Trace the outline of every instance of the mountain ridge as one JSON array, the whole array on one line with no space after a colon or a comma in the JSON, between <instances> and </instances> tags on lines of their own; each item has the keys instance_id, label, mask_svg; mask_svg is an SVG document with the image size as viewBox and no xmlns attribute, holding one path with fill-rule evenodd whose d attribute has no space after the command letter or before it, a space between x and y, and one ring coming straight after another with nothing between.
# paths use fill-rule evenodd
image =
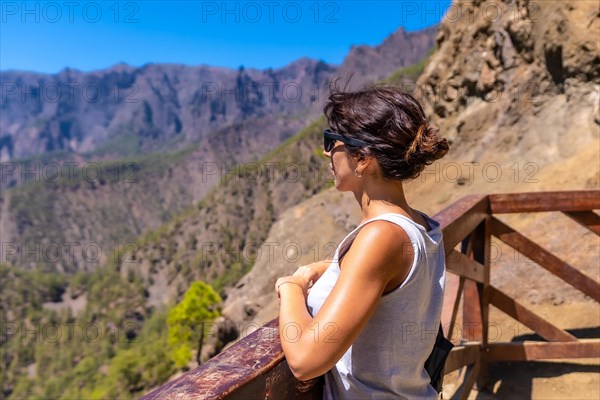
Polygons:
<instances>
[{"instance_id":1,"label":"mountain ridge","mask_svg":"<svg viewBox=\"0 0 600 400\"><path fill-rule=\"evenodd\" d=\"M26 161L10 160L23 170L39 161L42 168L57 163L61 165L67 160L77 163L78 169L106 165L111 162L124 166L133 163L138 169L136 183L94 179L90 181L66 179L70 190L62 192L60 182L48 182L43 179L35 191L16 174L4 174L0 183L0 231L5 241L25 245L32 240L66 243L81 241L83 231L86 243L114 242L131 243L147 229L155 229L180 212L201 200L222 179L218 176L237 165L257 161L300 130L320 113L330 78L339 72L322 62L300 57L284 69L259 71L245 69L232 70L228 81L204 81L206 99L202 100L202 88L184 88L185 96L178 94L177 87L183 87L188 68L176 67L186 74L165 74L162 65L149 65L143 70L154 80L140 88L140 102L130 104L134 109L115 111L124 123L89 153L77 153L64 150L55 158L52 153ZM136 82L141 79L136 69L122 66L121 71L100 71L108 86ZM236 93L222 94L218 91L208 95L223 82L226 89L262 85L263 98L248 94L251 101L237 101ZM55 267L65 271L97 269L111 252L103 251L102 262L90 263L79 254L74 260ZM73 109L66 114L54 114L40 105L40 115L47 113L57 121L40 123L49 137L53 135L48 126L60 129L60 118L65 118L69 126L78 124L68 116L78 113ZM419 40L413 47L422 47L423 56L430 50L422 46L434 43L434 31L414 33ZM288 83L288 99L269 91L273 82ZM185 138L184 125L205 127L200 139L197 133L191 141ZM8 123L6 115L13 105L4 102L0 128ZM360 71L355 71L355 82L365 84L370 80ZM57 108L82 106L74 100L62 107L59 102L45 105ZM26 266L17 254L3 260ZM32 202L30 207L22 200L27 196L45 201ZM303 91L297 102L293 100L295 87ZM189 123L179 117L184 110L192 118ZM409 36L404 35L387 42L387 48L399 40ZM72 79L76 72L64 71L65 80ZM404 59L397 59L395 69L404 65ZM184 106L188 100L195 101L196 106ZM346 74L352 74L352 67L345 67ZM136 206L136 201L143 201L145 207ZM166 135L159 127L168 125ZM227 116L233 106L236 115ZM174 160L172 165L164 164L167 159ZM151 163L164 166L152 169ZM198 67L195 71L206 71L205 67ZM349 64L356 57L349 54ZM216 167L220 174L210 173ZM393 68L390 64L379 71ZM175 132L180 120L180 133ZM390 52L389 57L393 60L396 56ZM131 128L123 127L131 122ZM24 105L36 106L35 102Z\"/></svg>"}]
</instances>

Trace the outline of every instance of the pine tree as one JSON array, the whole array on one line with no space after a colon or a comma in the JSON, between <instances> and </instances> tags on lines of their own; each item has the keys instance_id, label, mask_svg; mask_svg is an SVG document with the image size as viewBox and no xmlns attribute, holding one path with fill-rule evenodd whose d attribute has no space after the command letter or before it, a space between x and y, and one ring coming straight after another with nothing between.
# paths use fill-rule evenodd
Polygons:
<instances>
[{"instance_id":1,"label":"pine tree","mask_svg":"<svg viewBox=\"0 0 600 400\"><path fill-rule=\"evenodd\" d=\"M195 281L189 288L185 294L181 302L174 307L169 313L167 320L169 331L169 343L173 349L173 360L178 368L184 368L189 361L192 347L197 343L197 351L196 358L199 365L201 362L200 358L204 336L204 331L206 324L216 318L220 313L216 306L221 302L221 299L211 286L201 281Z\"/></svg>"}]
</instances>

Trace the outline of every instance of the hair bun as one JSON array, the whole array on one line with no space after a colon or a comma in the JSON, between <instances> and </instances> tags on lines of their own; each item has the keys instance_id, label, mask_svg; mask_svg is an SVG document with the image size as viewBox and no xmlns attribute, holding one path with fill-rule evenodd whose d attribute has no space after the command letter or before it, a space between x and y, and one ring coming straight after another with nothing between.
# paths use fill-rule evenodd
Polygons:
<instances>
[{"instance_id":1,"label":"hair bun","mask_svg":"<svg viewBox=\"0 0 600 400\"><path fill-rule=\"evenodd\" d=\"M418 170L418 164L422 163L423 168L428 165L441 158L449 151L449 146L447 140L438 136L439 129L432 126L426 122L419 127L413 140L405 154L405 161L410 164L415 164Z\"/></svg>"}]
</instances>

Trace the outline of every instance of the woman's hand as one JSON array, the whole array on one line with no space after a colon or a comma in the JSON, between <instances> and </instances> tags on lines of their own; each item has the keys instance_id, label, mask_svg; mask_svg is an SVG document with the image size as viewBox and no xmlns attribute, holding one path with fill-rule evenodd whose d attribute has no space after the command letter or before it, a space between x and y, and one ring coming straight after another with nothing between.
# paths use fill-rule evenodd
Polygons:
<instances>
[{"instance_id":1,"label":"woman's hand","mask_svg":"<svg viewBox=\"0 0 600 400\"><path fill-rule=\"evenodd\" d=\"M282 289L285 286L296 286L301 288L303 294L305 298L308 294L309 289L312 285L319 277L319 273L308 266L300 266L293 275L279 278L276 283L276 291L279 298L281 295L281 290L288 290L289 288Z\"/></svg>"},{"instance_id":2,"label":"woman's hand","mask_svg":"<svg viewBox=\"0 0 600 400\"><path fill-rule=\"evenodd\" d=\"M306 267L310 268L317 273L317 277L315 281L320 278L330 265L331 264L331 260L326 260L324 261L320 261L316 262L306 265Z\"/></svg>"}]
</instances>

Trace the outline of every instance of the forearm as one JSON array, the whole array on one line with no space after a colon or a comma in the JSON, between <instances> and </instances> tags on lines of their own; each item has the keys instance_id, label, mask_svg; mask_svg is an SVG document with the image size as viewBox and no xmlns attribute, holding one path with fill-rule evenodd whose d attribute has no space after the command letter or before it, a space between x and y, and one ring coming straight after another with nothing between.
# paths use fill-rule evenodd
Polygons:
<instances>
[{"instance_id":1,"label":"forearm","mask_svg":"<svg viewBox=\"0 0 600 400\"><path fill-rule=\"evenodd\" d=\"M286 283L280 286L280 307L279 322L283 349L294 349L300 335L306 332L312 320L312 318L307 308L305 298L301 287L293 283ZM292 332L296 330L299 332Z\"/></svg>"},{"instance_id":2,"label":"forearm","mask_svg":"<svg viewBox=\"0 0 600 400\"><path fill-rule=\"evenodd\" d=\"M295 376L299 379L309 379L313 376L306 376L307 369L310 369L310 355L311 351L309 344L312 342L306 338L312 334L310 330L313 319L307 310L305 297L301 288L295 284L289 283L281 286L280 291L280 305L279 324L281 344L289 366Z\"/></svg>"},{"instance_id":3,"label":"forearm","mask_svg":"<svg viewBox=\"0 0 600 400\"><path fill-rule=\"evenodd\" d=\"M307 309L306 300L311 282L315 281L318 277L317 271L310 266L301 266L292 276L282 277L277 280L276 287L280 302L279 328L282 347L288 364L295 377L300 380L307 380L323 374L329 369L316 348L318 344L315 338L314 325L314 320ZM326 264L321 261L320 266Z\"/></svg>"}]
</instances>

